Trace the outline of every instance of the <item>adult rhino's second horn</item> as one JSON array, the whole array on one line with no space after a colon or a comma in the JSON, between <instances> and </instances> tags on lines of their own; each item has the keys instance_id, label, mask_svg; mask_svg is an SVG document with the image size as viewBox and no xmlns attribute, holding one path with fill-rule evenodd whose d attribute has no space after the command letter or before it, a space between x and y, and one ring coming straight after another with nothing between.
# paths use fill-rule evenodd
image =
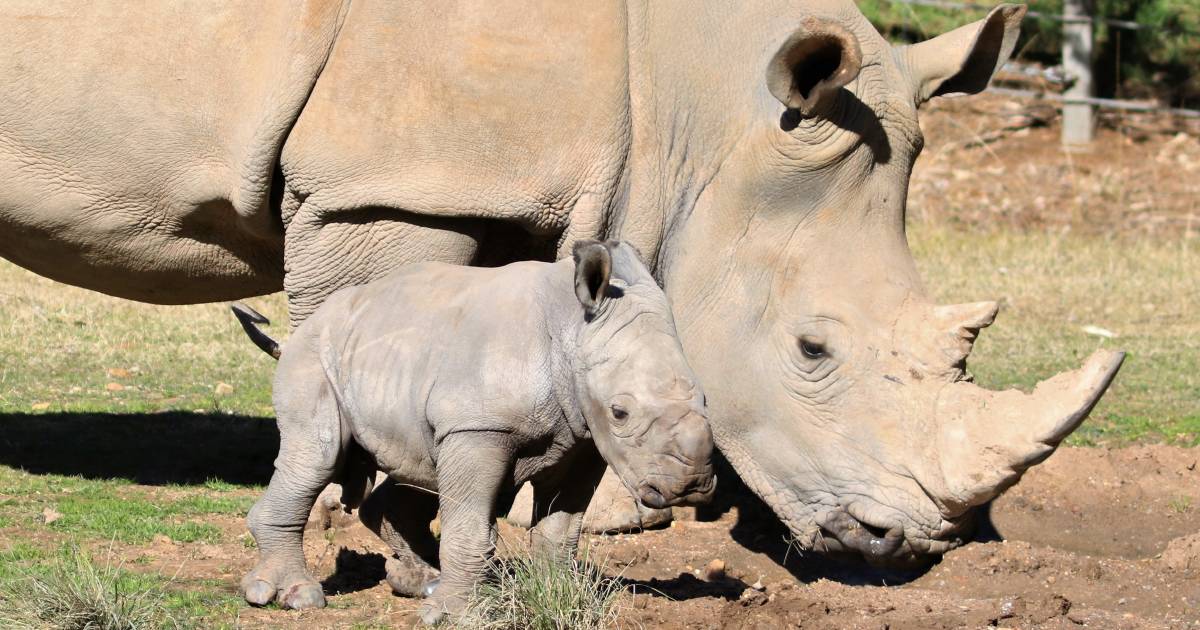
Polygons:
<instances>
[{"instance_id":1,"label":"adult rhino's second horn","mask_svg":"<svg viewBox=\"0 0 1200 630\"><path fill-rule=\"evenodd\" d=\"M1091 411L1113 380L1125 357L1124 352L1097 350L1080 369L1057 375L1038 384L1033 392L1028 394L1016 390L990 391L964 381L946 386L935 404L938 423L937 445L941 482L927 486L939 503L944 516L952 518L994 498L1017 481L1025 470L1047 458L1065 437L1075 430Z\"/></svg>"}]
</instances>

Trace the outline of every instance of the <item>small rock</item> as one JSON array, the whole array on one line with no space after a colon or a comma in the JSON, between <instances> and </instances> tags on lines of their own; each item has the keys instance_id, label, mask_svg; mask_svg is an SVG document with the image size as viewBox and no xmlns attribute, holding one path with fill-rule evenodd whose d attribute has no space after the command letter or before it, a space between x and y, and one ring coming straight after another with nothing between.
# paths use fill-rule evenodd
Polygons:
<instances>
[{"instance_id":1,"label":"small rock","mask_svg":"<svg viewBox=\"0 0 1200 630\"><path fill-rule=\"evenodd\" d=\"M50 407L50 403L46 402L38 402L31 405L31 409L34 411L44 411Z\"/></svg>"},{"instance_id":2,"label":"small rock","mask_svg":"<svg viewBox=\"0 0 1200 630\"><path fill-rule=\"evenodd\" d=\"M743 606L760 606L766 604L769 600L766 594L753 588L746 588L741 594L738 601Z\"/></svg>"},{"instance_id":3,"label":"small rock","mask_svg":"<svg viewBox=\"0 0 1200 630\"><path fill-rule=\"evenodd\" d=\"M42 512L42 515L44 524L48 525L62 518L62 514L53 508L49 507L45 507Z\"/></svg>"},{"instance_id":4,"label":"small rock","mask_svg":"<svg viewBox=\"0 0 1200 630\"><path fill-rule=\"evenodd\" d=\"M1000 618L1004 619L1016 617L1024 613L1026 609L1026 605L1023 599L1019 597L1014 597L1005 601L1001 604L1000 611Z\"/></svg>"},{"instance_id":5,"label":"small rock","mask_svg":"<svg viewBox=\"0 0 1200 630\"><path fill-rule=\"evenodd\" d=\"M726 576L726 566L724 561L719 559L714 559L705 567L704 579L710 582L723 580Z\"/></svg>"},{"instance_id":6,"label":"small rock","mask_svg":"<svg viewBox=\"0 0 1200 630\"><path fill-rule=\"evenodd\" d=\"M761 577L753 583L750 588L755 590L761 592L765 591L765 587L761 581Z\"/></svg>"},{"instance_id":7,"label":"small rock","mask_svg":"<svg viewBox=\"0 0 1200 630\"><path fill-rule=\"evenodd\" d=\"M173 545L174 543L171 538L163 534L156 534L152 539L152 544L160 546L166 546Z\"/></svg>"},{"instance_id":8,"label":"small rock","mask_svg":"<svg viewBox=\"0 0 1200 630\"><path fill-rule=\"evenodd\" d=\"M106 371L110 378L127 378L131 375L129 370L122 368L108 368Z\"/></svg>"},{"instance_id":9,"label":"small rock","mask_svg":"<svg viewBox=\"0 0 1200 630\"><path fill-rule=\"evenodd\" d=\"M1087 325L1082 327L1082 331L1087 334L1110 339L1117 336L1114 332L1098 326L1092 325Z\"/></svg>"},{"instance_id":10,"label":"small rock","mask_svg":"<svg viewBox=\"0 0 1200 630\"><path fill-rule=\"evenodd\" d=\"M230 384L222 382L218 382L215 387L214 390L215 395L222 396L226 396L232 394L234 391L234 387Z\"/></svg>"},{"instance_id":11,"label":"small rock","mask_svg":"<svg viewBox=\"0 0 1200 630\"><path fill-rule=\"evenodd\" d=\"M105 389L111 392L116 392L124 390L125 386L119 383L115 382L110 382L106 384Z\"/></svg>"}]
</instances>

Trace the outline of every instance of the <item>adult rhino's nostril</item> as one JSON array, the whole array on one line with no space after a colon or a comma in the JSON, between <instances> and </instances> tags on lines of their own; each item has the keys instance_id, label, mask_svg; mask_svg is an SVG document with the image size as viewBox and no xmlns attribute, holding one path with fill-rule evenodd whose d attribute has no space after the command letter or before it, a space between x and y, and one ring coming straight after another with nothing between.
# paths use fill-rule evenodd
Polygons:
<instances>
[{"instance_id":1,"label":"adult rhino's nostril","mask_svg":"<svg viewBox=\"0 0 1200 630\"><path fill-rule=\"evenodd\" d=\"M643 482L638 489L638 496L639 500L644 506L654 509L662 509L668 507L668 502L662 492L650 482Z\"/></svg>"}]
</instances>

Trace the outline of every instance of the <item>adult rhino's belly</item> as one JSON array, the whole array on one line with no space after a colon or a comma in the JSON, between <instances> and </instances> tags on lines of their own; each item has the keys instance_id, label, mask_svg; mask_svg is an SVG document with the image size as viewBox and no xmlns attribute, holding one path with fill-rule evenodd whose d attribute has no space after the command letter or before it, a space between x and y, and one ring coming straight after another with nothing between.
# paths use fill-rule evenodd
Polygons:
<instances>
[{"instance_id":1,"label":"adult rhino's belly","mask_svg":"<svg viewBox=\"0 0 1200 630\"><path fill-rule=\"evenodd\" d=\"M217 201L201 205L180 218L156 211L151 203L127 205L102 198L55 199L47 192L41 201L52 200L40 207L21 202L11 189L0 192L0 256L39 274L63 282L129 299L161 304L182 304L221 301L274 292L282 288L282 242L259 240L238 229L230 207Z\"/></svg>"}]
</instances>

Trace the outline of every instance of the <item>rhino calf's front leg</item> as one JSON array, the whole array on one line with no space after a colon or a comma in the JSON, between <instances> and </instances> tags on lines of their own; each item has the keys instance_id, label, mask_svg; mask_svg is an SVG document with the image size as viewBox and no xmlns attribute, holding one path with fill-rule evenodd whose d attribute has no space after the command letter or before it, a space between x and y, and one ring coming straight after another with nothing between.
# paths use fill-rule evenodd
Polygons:
<instances>
[{"instance_id":1,"label":"rhino calf's front leg","mask_svg":"<svg viewBox=\"0 0 1200 630\"><path fill-rule=\"evenodd\" d=\"M441 574L437 587L421 607L420 615L425 624L436 624L447 614L456 614L462 611L475 585L485 577L495 549L495 510L501 488L510 483L514 454L509 435L490 432L461 432L445 437L438 449L437 466L441 520L440 556Z\"/></svg>"}]
</instances>

